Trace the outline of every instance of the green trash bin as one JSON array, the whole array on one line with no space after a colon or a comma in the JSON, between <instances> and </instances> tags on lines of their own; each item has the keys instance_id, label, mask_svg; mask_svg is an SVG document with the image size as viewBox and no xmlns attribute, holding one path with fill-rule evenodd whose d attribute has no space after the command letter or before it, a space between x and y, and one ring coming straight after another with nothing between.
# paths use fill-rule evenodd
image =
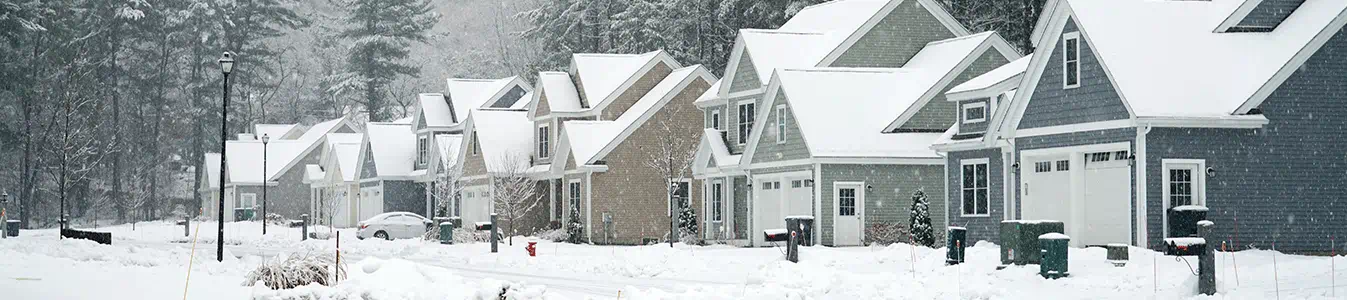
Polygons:
<instances>
[{"instance_id":1,"label":"green trash bin","mask_svg":"<svg viewBox=\"0 0 1347 300\"><path fill-rule=\"evenodd\" d=\"M439 223L439 237L441 244L453 244L453 231L455 226L453 222L446 221Z\"/></svg>"},{"instance_id":2,"label":"green trash bin","mask_svg":"<svg viewBox=\"0 0 1347 300\"><path fill-rule=\"evenodd\" d=\"M946 261L947 265L953 265L963 263L965 256L965 249L967 246L967 229L962 227L949 227L947 237L947 259Z\"/></svg>"},{"instance_id":3,"label":"green trash bin","mask_svg":"<svg viewBox=\"0 0 1347 300\"><path fill-rule=\"evenodd\" d=\"M1064 234L1058 233L1046 233L1038 237L1039 244L1041 248L1042 258L1040 265L1040 275L1045 278L1050 279L1055 279L1069 276L1068 267L1068 249L1070 238Z\"/></svg>"}]
</instances>

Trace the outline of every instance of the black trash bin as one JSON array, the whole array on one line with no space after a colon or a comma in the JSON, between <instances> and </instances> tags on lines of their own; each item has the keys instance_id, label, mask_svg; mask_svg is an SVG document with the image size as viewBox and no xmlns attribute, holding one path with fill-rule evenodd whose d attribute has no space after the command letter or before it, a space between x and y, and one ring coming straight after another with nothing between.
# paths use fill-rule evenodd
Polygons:
<instances>
[{"instance_id":1,"label":"black trash bin","mask_svg":"<svg viewBox=\"0 0 1347 300\"><path fill-rule=\"evenodd\" d=\"M15 237L19 236L20 229L21 225L21 220L7 220L6 226L7 225L5 234L11 237Z\"/></svg>"},{"instance_id":2,"label":"black trash bin","mask_svg":"<svg viewBox=\"0 0 1347 300\"><path fill-rule=\"evenodd\" d=\"M1185 205L1172 208L1168 211L1169 237L1196 237L1198 232L1197 222L1206 219L1208 208L1204 206L1190 205Z\"/></svg>"},{"instance_id":3,"label":"black trash bin","mask_svg":"<svg viewBox=\"0 0 1347 300\"><path fill-rule=\"evenodd\" d=\"M794 232L798 238L798 242L800 246L812 246L812 236L814 219L813 216L790 216L786 218L787 228L788 232Z\"/></svg>"},{"instance_id":4,"label":"black trash bin","mask_svg":"<svg viewBox=\"0 0 1347 300\"><path fill-rule=\"evenodd\" d=\"M967 229L962 227L949 227L947 237L947 265L959 264L964 262L965 254L965 249L967 246Z\"/></svg>"}]
</instances>

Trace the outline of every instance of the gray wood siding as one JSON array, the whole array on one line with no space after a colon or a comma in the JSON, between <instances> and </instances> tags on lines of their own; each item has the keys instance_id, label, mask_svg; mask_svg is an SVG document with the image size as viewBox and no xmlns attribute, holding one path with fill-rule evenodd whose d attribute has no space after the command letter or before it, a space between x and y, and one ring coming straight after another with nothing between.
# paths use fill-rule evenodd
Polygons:
<instances>
[{"instance_id":1,"label":"gray wood siding","mask_svg":"<svg viewBox=\"0 0 1347 300\"><path fill-rule=\"evenodd\" d=\"M1022 179L1024 172L1032 172L1032 166L1026 167L1025 163L1021 161L1021 152L1028 150L1098 144L1103 144L1119 142L1128 142L1132 144L1128 149L1130 153L1135 153L1136 128L1122 128L1080 132L1052 135L1015 138L1016 151L1015 158L1017 162L1021 162L1021 169L1014 178L1017 187L1023 186ZM1014 198L1016 217L1021 216L1022 195L1017 192ZM1135 199L1136 177L1131 175L1130 185L1133 191L1129 199ZM1135 220L1136 208L1132 207L1131 220ZM1138 224L1132 224L1132 231L1134 235ZM1133 166L1130 174L1135 174L1135 166Z\"/></svg>"},{"instance_id":2,"label":"gray wood siding","mask_svg":"<svg viewBox=\"0 0 1347 300\"><path fill-rule=\"evenodd\" d=\"M899 127L901 129L938 131L942 132L946 130L958 120L958 109L956 104L947 100L944 94L955 86L1003 65L1009 62L1004 56L991 48L984 52L970 65L966 68L948 84L940 88L939 93L935 96L904 124Z\"/></svg>"},{"instance_id":3,"label":"gray wood siding","mask_svg":"<svg viewBox=\"0 0 1347 300\"><path fill-rule=\"evenodd\" d=\"M810 153L801 135L790 106L783 91L778 91L777 99L772 107L762 109L769 109L769 113L764 125L764 131L758 142L751 163L759 163L805 159L810 157ZM786 126L785 134L786 138L784 143L777 143L777 128L778 112L775 106L779 105L785 105L786 112L785 116Z\"/></svg>"},{"instance_id":4,"label":"gray wood siding","mask_svg":"<svg viewBox=\"0 0 1347 300\"><path fill-rule=\"evenodd\" d=\"M986 132L987 128L987 120L990 120L992 109L989 99L979 99L977 100L961 101L957 103L958 105L958 110L956 110L957 119L959 123L959 134L978 134ZM964 108L968 104L982 103L984 106L984 121L969 123L963 122L965 121Z\"/></svg>"},{"instance_id":5,"label":"gray wood siding","mask_svg":"<svg viewBox=\"0 0 1347 300\"><path fill-rule=\"evenodd\" d=\"M740 101L751 100L755 103L755 112L754 117L756 118L756 112L761 110L762 94L748 96L729 99L727 113L724 117L727 122L725 130L728 132L728 145L729 151L733 154L742 154L748 139L751 137L751 129L750 136L739 137L738 125L740 121L738 116L739 110L738 105ZM762 121L754 119L754 123ZM740 141L744 141L742 145Z\"/></svg>"},{"instance_id":6,"label":"gray wood siding","mask_svg":"<svg viewBox=\"0 0 1347 300\"><path fill-rule=\"evenodd\" d=\"M874 27L840 55L830 66L837 67L873 67L894 68L901 67L924 47L927 43L955 37L955 35L942 25L930 12L914 1L901 4L878 22Z\"/></svg>"},{"instance_id":7,"label":"gray wood siding","mask_svg":"<svg viewBox=\"0 0 1347 300\"><path fill-rule=\"evenodd\" d=\"M732 179L732 187L733 191L732 196L732 207L735 223L735 234L737 238L744 239L749 238L748 229L750 224L748 205L751 193L748 183L748 178L745 176L734 176Z\"/></svg>"},{"instance_id":8,"label":"gray wood siding","mask_svg":"<svg viewBox=\"0 0 1347 300\"><path fill-rule=\"evenodd\" d=\"M378 177L376 165L373 157L371 148L369 145L365 145L365 150L363 156L360 174L359 178L363 179Z\"/></svg>"},{"instance_id":9,"label":"gray wood siding","mask_svg":"<svg viewBox=\"0 0 1347 300\"><path fill-rule=\"evenodd\" d=\"M1262 2L1249 13L1237 26L1258 27L1276 27L1299 7L1305 0L1262 0Z\"/></svg>"},{"instance_id":10,"label":"gray wood siding","mask_svg":"<svg viewBox=\"0 0 1347 300\"><path fill-rule=\"evenodd\" d=\"M1342 200L1347 191L1347 160L1347 136L1342 135L1347 128L1347 106L1342 105L1347 88L1340 80L1347 77L1347 34L1339 32L1314 55L1260 106L1269 123L1262 129L1176 129L1156 128L1147 134L1147 207L1148 233L1152 244L1158 243L1161 236L1162 181L1161 159L1206 159L1206 166L1215 170L1215 176L1206 178L1206 197L1209 208L1208 218L1216 222L1215 235L1233 237L1235 223L1240 227L1238 244L1270 249L1275 240L1280 251L1325 253L1330 250L1327 237L1336 235L1340 241L1347 233L1347 203Z\"/></svg>"},{"instance_id":11,"label":"gray wood siding","mask_svg":"<svg viewBox=\"0 0 1347 300\"><path fill-rule=\"evenodd\" d=\"M740 60L737 65L729 86L728 91L731 93L760 88L763 84L763 80L759 78L751 57L746 48L742 54Z\"/></svg>"},{"instance_id":12,"label":"gray wood siding","mask_svg":"<svg viewBox=\"0 0 1347 300\"><path fill-rule=\"evenodd\" d=\"M1060 39L1056 45L1039 50L1050 51L1051 55L1017 128L1023 129L1122 119L1127 119L1129 114L1120 97L1102 68L1087 41L1082 37L1080 41L1080 87L1069 89L1063 89L1064 75L1062 46L1066 39ZM1076 31L1076 27L1072 21L1067 21L1065 33Z\"/></svg>"},{"instance_id":13,"label":"gray wood siding","mask_svg":"<svg viewBox=\"0 0 1347 300\"><path fill-rule=\"evenodd\" d=\"M949 189L946 194L948 200L948 207L943 211L949 215L949 226L958 226L967 228L968 241L971 245L982 240L999 243L999 224L1004 218L1004 165L1000 148L950 152L947 158L947 171L946 176ZM988 158L988 216L982 217L962 217L962 160ZM932 207L932 215L936 214L936 210ZM938 228L941 224L932 222Z\"/></svg>"},{"instance_id":14,"label":"gray wood siding","mask_svg":"<svg viewBox=\"0 0 1347 300\"><path fill-rule=\"evenodd\" d=\"M833 246L834 182L843 181L863 181L868 187L865 192L864 227L886 222L897 222L907 229L910 216L911 196L917 190L925 191L928 198L934 232L938 240L942 240L945 235L945 228L938 226L945 222L945 216L938 212L945 211L944 172L942 165L836 165L826 164L821 166L821 183L814 185L821 190L820 224L821 244Z\"/></svg>"}]
</instances>

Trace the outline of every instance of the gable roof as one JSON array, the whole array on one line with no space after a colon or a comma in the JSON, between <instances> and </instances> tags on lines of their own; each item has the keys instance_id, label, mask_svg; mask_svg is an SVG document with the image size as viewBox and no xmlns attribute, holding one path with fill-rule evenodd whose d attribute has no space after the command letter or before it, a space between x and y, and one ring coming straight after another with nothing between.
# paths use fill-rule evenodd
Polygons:
<instances>
[{"instance_id":1,"label":"gable roof","mask_svg":"<svg viewBox=\"0 0 1347 300\"><path fill-rule=\"evenodd\" d=\"M573 54L571 69L579 78L583 89L582 92L589 103L591 107L599 107L610 99L616 96L624 86L645 72L640 72L659 61L663 61L676 68L678 64L662 51L657 50L641 54L613 54L581 53Z\"/></svg>"},{"instance_id":2,"label":"gable roof","mask_svg":"<svg viewBox=\"0 0 1347 300\"><path fill-rule=\"evenodd\" d=\"M219 177L220 173L221 158L219 153L205 153L204 157L205 171L204 176L205 176L210 188L213 189L218 189L221 181Z\"/></svg>"},{"instance_id":3,"label":"gable roof","mask_svg":"<svg viewBox=\"0 0 1347 300\"><path fill-rule=\"evenodd\" d=\"M1273 31L1265 33L1226 33L1213 31L1245 2L1238 0L1184 1L1108 0L1054 0L1056 9L1044 15L1049 18L1045 34L1040 34L1035 44L1055 46L1067 18L1074 20L1126 105L1130 107L1135 117L1220 117L1246 113L1261 102L1346 22L1347 1L1329 0L1308 0ZM1031 79L1021 84L1021 99L1031 95L1041 69L1045 67L1048 55L1034 58ZM1144 16L1145 22L1135 22Z\"/></svg>"},{"instance_id":4,"label":"gable roof","mask_svg":"<svg viewBox=\"0 0 1347 300\"><path fill-rule=\"evenodd\" d=\"M770 78L773 71L778 68L789 68L810 67L814 66L832 50L832 46L840 43L847 36L843 34L831 32L806 32L775 30L741 29L736 43L742 50L736 48L736 53L747 53L751 60L759 78Z\"/></svg>"},{"instance_id":5,"label":"gable roof","mask_svg":"<svg viewBox=\"0 0 1347 300\"><path fill-rule=\"evenodd\" d=\"M699 78L705 80L709 84L715 79L701 64L674 70L616 119L611 121L567 121L563 127L565 143L570 149L570 153L579 165L591 164L600 159L610 152L637 128L662 108L694 80ZM564 168L564 161L557 164L555 160L552 168ZM556 160L565 160L559 154Z\"/></svg>"},{"instance_id":6,"label":"gable roof","mask_svg":"<svg viewBox=\"0 0 1347 300\"><path fill-rule=\"evenodd\" d=\"M931 89L942 73L923 70L843 68L778 69L769 86L765 108L781 101L789 104L798 129L812 155L816 157L878 157L933 158L938 156L926 147L941 134L937 133L885 133L881 131L893 116L916 105L919 99ZM755 145L762 136L763 125L756 123L750 145ZM744 156L751 158L756 147L751 147ZM758 115L765 119L767 109ZM784 94L785 98L777 97L778 90Z\"/></svg>"},{"instance_id":7,"label":"gable roof","mask_svg":"<svg viewBox=\"0 0 1347 300\"><path fill-rule=\"evenodd\" d=\"M463 135L459 134L443 134L435 136L436 147L434 148L439 152L438 155L442 167L447 168L455 168L459 160L458 154L461 149L461 145L463 142Z\"/></svg>"},{"instance_id":8,"label":"gable roof","mask_svg":"<svg viewBox=\"0 0 1347 300\"><path fill-rule=\"evenodd\" d=\"M717 80L701 95L693 102L698 105L707 104L720 99L716 97L719 94L722 84L725 80L723 78Z\"/></svg>"},{"instance_id":9,"label":"gable roof","mask_svg":"<svg viewBox=\"0 0 1347 300\"><path fill-rule=\"evenodd\" d=\"M348 182L357 180L359 175L360 159L360 151L365 138L364 134L352 133L332 133L327 135L328 152L326 157L327 161L322 162L324 167L327 168L324 172L338 172L339 178ZM335 171L327 166L335 167Z\"/></svg>"},{"instance_id":10,"label":"gable roof","mask_svg":"<svg viewBox=\"0 0 1347 300\"><path fill-rule=\"evenodd\" d=\"M992 50L996 51L1008 60L1018 59L1018 55L1004 39L994 32L985 32L928 43L900 69L923 74L909 79L927 87L923 94L918 95L913 105L897 114L897 118L884 127L882 131L891 131L900 127L911 118L946 86L950 85L958 75L987 51Z\"/></svg>"},{"instance_id":11,"label":"gable roof","mask_svg":"<svg viewBox=\"0 0 1347 300\"><path fill-rule=\"evenodd\" d=\"M951 102L960 99L966 99L969 97L959 97L955 95L968 94L1001 85L1008 84L1018 85L1019 80L1025 71L1033 55L1030 54L1010 62L969 80L950 89L946 94Z\"/></svg>"},{"instance_id":12,"label":"gable roof","mask_svg":"<svg viewBox=\"0 0 1347 300\"><path fill-rule=\"evenodd\" d=\"M348 115L343 117L325 121L316 124L312 126L300 136L297 140L305 141L311 143L317 143L326 135L338 129L343 125L344 125L354 128L350 123Z\"/></svg>"},{"instance_id":13,"label":"gable roof","mask_svg":"<svg viewBox=\"0 0 1347 300\"><path fill-rule=\"evenodd\" d=\"M246 141L226 141L227 168L229 184L249 184L254 185L262 183L264 175L268 181L273 181L287 170L293 163L298 161L309 148L310 143L298 140L287 140L271 141L265 145L265 162L263 152L264 146L261 141L244 140ZM263 169L265 163L265 175Z\"/></svg>"},{"instance_id":14,"label":"gable roof","mask_svg":"<svg viewBox=\"0 0 1347 300\"><path fill-rule=\"evenodd\" d=\"M413 117L422 121L413 123L423 123L428 127L445 127L457 124L456 120L457 116L454 115L454 111L442 93L423 93L418 95L418 113Z\"/></svg>"},{"instance_id":15,"label":"gable roof","mask_svg":"<svg viewBox=\"0 0 1347 300\"><path fill-rule=\"evenodd\" d=\"M300 132L298 124L254 124L254 137L258 139L266 135L271 140L294 139L299 138Z\"/></svg>"},{"instance_id":16,"label":"gable roof","mask_svg":"<svg viewBox=\"0 0 1347 300\"><path fill-rule=\"evenodd\" d=\"M539 73L538 83L543 92L535 97L537 97L545 95L548 107L551 112L568 112L579 111L583 109L578 91L575 86L569 74L564 72L556 72L551 71ZM530 109L530 115L532 115L534 109Z\"/></svg>"},{"instance_id":17,"label":"gable roof","mask_svg":"<svg viewBox=\"0 0 1347 300\"><path fill-rule=\"evenodd\" d=\"M534 95L535 91L528 91L522 96L512 105L508 108L513 109L529 109L532 105L532 104L535 99Z\"/></svg>"},{"instance_id":18,"label":"gable roof","mask_svg":"<svg viewBox=\"0 0 1347 300\"><path fill-rule=\"evenodd\" d=\"M527 111L504 109L473 109L468 118L468 125L472 134L476 134L478 145L488 172L498 174L524 170L529 167L528 157L531 153L533 122L527 118Z\"/></svg>"},{"instance_id":19,"label":"gable roof","mask_svg":"<svg viewBox=\"0 0 1347 300\"><path fill-rule=\"evenodd\" d=\"M455 115L461 120L468 111L475 108L487 108L499 103L504 103L504 107L511 107L520 99L505 99L499 98L517 85L529 92L532 89L517 76L497 79L471 79L451 78L447 80L446 90Z\"/></svg>"},{"instance_id":20,"label":"gable roof","mask_svg":"<svg viewBox=\"0 0 1347 300\"><path fill-rule=\"evenodd\" d=\"M800 10L778 29L788 31L794 30L823 32L832 31L850 33L858 30L873 16L883 10L886 5L903 1L883 0L837 0L811 5Z\"/></svg>"},{"instance_id":21,"label":"gable roof","mask_svg":"<svg viewBox=\"0 0 1347 300\"><path fill-rule=\"evenodd\" d=\"M408 123L368 122L367 127L367 136L370 153L375 164L375 173L380 177L390 177L409 176L412 171L416 156L415 146L416 138Z\"/></svg>"}]
</instances>

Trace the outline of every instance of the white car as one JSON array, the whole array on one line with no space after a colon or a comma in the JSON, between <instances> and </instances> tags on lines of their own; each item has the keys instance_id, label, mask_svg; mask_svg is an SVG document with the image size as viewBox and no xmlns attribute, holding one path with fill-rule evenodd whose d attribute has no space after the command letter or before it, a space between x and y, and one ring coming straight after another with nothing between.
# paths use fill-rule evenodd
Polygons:
<instances>
[{"instance_id":1,"label":"white car","mask_svg":"<svg viewBox=\"0 0 1347 300\"><path fill-rule=\"evenodd\" d=\"M416 214L407 212L390 212L377 215L358 223L357 239L374 238L389 240L407 238L421 238L433 223L431 220Z\"/></svg>"}]
</instances>

